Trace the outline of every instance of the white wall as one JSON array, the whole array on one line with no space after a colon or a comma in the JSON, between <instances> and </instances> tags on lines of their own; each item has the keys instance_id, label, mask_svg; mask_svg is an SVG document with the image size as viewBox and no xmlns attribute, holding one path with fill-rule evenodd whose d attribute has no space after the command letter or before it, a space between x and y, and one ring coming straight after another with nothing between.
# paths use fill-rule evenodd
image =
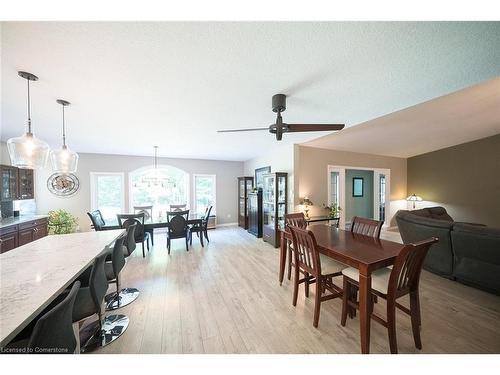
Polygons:
<instances>
[{"instance_id":1,"label":"white wall","mask_svg":"<svg viewBox=\"0 0 500 375\"><path fill-rule=\"evenodd\" d=\"M139 168L152 165L152 157L144 157L117 155L80 153L78 169L76 174L80 182L80 189L74 196L67 198L62 198L55 196L49 192L46 185L48 177L52 174L50 167L35 172L35 194L38 214L44 214L53 209L65 209L79 218L80 230L85 231L90 229L90 223L86 213L90 208L90 172L125 172L125 206L128 211L129 206L128 183L128 173ZM216 174L217 223L222 224L233 223L237 222L237 177L243 175L243 162L207 160L166 158L158 158L158 163L174 166L183 170L190 174L190 199L193 200L192 187L193 174ZM6 149L6 144L1 142L1 164L11 164Z\"/></svg>"}]
</instances>

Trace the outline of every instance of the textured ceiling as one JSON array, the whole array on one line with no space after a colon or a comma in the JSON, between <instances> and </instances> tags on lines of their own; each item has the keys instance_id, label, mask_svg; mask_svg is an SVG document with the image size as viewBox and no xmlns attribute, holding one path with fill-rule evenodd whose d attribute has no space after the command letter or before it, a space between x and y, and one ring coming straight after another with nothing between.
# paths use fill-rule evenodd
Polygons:
<instances>
[{"instance_id":1,"label":"textured ceiling","mask_svg":"<svg viewBox=\"0 0 500 375\"><path fill-rule=\"evenodd\" d=\"M277 22L265 23L184 23L162 22L138 23L64 23L44 22L4 23L1 37L2 141L22 133L25 122L25 85L16 70L28 70L41 78L33 86L33 120L36 134L55 147L60 143L60 106L54 101L59 97L74 103L67 109L68 143L78 152L87 152L150 155L156 143L162 156L238 160L246 160L261 154L276 143L272 135L265 132L218 134L217 129L267 126L274 121L270 97L277 92L289 95L286 111L283 115L285 122L344 122L349 127L472 85L500 75L500 23L458 22L435 23L423 22L380 23L354 22L304 23ZM303 143L325 134L319 133L285 135L283 142Z\"/></svg>"}]
</instances>

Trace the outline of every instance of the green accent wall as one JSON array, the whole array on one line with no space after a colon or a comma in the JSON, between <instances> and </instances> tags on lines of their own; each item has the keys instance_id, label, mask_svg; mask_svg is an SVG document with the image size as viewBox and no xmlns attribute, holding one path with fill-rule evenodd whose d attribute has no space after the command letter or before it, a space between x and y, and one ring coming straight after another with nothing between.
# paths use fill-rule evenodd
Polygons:
<instances>
[{"instance_id":1,"label":"green accent wall","mask_svg":"<svg viewBox=\"0 0 500 375\"><path fill-rule=\"evenodd\" d=\"M346 169L346 186L345 190L346 198L346 221L351 221L354 216L358 216L368 218L373 218L374 192L373 180L374 180L374 171ZM352 197L353 189L353 177L362 177L364 180L364 188L363 197Z\"/></svg>"},{"instance_id":2,"label":"green accent wall","mask_svg":"<svg viewBox=\"0 0 500 375\"><path fill-rule=\"evenodd\" d=\"M439 205L444 206L455 221L460 221L480 223L500 228L500 134L494 136L409 158L407 162L407 189L409 195L414 193L422 197L426 206L432 206Z\"/></svg>"}]
</instances>

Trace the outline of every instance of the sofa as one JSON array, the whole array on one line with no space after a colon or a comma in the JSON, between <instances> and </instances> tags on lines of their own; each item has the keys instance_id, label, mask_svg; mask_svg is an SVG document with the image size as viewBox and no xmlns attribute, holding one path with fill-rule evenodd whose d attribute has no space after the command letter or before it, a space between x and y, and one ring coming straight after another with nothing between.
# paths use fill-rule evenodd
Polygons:
<instances>
[{"instance_id":1,"label":"sofa","mask_svg":"<svg viewBox=\"0 0 500 375\"><path fill-rule=\"evenodd\" d=\"M416 242L432 237L439 237L439 242L433 245L430 249L424 263L424 269L444 277L490 292L500 295L500 228L493 228L480 224L455 222L443 207L432 207L413 211L401 210L396 213L396 219L399 230L404 243Z\"/></svg>"}]
</instances>

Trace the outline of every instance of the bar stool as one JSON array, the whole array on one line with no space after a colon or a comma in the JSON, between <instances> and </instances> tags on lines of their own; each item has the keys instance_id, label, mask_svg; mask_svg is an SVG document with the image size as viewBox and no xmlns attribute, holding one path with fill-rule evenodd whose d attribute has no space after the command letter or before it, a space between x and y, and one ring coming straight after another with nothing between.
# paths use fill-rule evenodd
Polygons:
<instances>
[{"instance_id":1,"label":"bar stool","mask_svg":"<svg viewBox=\"0 0 500 375\"><path fill-rule=\"evenodd\" d=\"M92 316L97 315L98 319L78 330L81 346L81 353L88 352L102 346L108 345L122 335L127 328L129 323L129 318L124 315L111 315L104 317L102 308L105 294L108 288L108 282L105 271L104 265L110 249L106 248L102 253L95 258L93 266L89 267L80 277L81 286L78 292L73 311L73 323L81 323Z\"/></svg>"},{"instance_id":2,"label":"bar stool","mask_svg":"<svg viewBox=\"0 0 500 375\"><path fill-rule=\"evenodd\" d=\"M125 254L128 254L127 257L132 253L131 248L135 249L136 246L134 237L137 224L135 223L128 226L126 236L118 238L115 242L111 256L111 261L107 261L104 265L107 281L116 284L116 292L113 292L105 296L106 311L114 310L132 303L140 294L139 290L135 288L126 288L120 289L120 273L126 263ZM124 240L127 240L127 245L124 247Z\"/></svg>"},{"instance_id":3,"label":"bar stool","mask_svg":"<svg viewBox=\"0 0 500 375\"><path fill-rule=\"evenodd\" d=\"M24 330L6 346L5 353L40 354L73 354L78 345L73 331L72 322L72 317L75 300L81 283L77 280L73 285L69 293L64 293L56 299L56 302L41 315L35 322L34 327L30 326Z\"/></svg>"}]
</instances>

